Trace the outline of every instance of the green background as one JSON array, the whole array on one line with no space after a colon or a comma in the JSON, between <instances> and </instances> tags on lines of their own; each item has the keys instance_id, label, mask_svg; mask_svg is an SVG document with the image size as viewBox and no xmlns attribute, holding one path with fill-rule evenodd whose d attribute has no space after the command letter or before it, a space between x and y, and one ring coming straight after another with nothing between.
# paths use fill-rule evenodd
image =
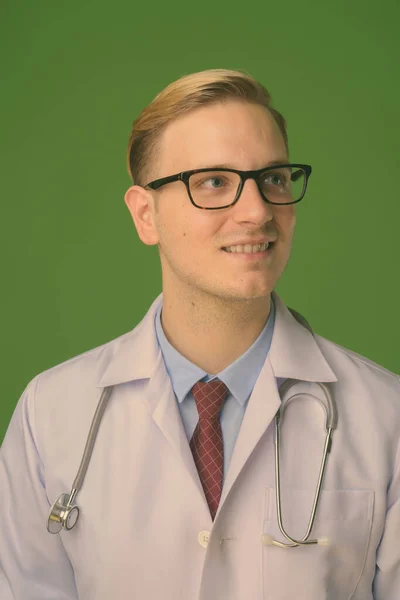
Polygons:
<instances>
[{"instance_id":1,"label":"green background","mask_svg":"<svg viewBox=\"0 0 400 600\"><path fill-rule=\"evenodd\" d=\"M177 2L53 2L2 2L0 36L2 62L1 121L1 241L2 391L0 407L0 441L23 389L35 374L135 328L162 287L157 248L145 246L139 239L122 196L131 183L125 168L125 152L132 122L143 107L167 84L183 75L208 68L245 69L269 89L275 105L287 118L291 160L314 166L308 192L297 210L297 228L290 262L276 289L286 303L305 315L316 332L371 359L393 371L399 372L399 147L399 2L355 0L227 4L205 1L200 4Z\"/></svg>"}]
</instances>

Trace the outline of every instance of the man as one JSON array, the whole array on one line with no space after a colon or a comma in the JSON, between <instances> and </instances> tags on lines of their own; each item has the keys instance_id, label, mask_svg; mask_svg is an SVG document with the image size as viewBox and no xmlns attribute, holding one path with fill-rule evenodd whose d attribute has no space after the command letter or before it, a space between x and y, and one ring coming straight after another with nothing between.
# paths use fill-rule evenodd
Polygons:
<instances>
[{"instance_id":1,"label":"man","mask_svg":"<svg viewBox=\"0 0 400 600\"><path fill-rule=\"evenodd\" d=\"M2 562L1 599L107 600L111 598L206 600L280 599L323 600L392 600L400 598L400 473L399 469L400 377L369 360L312 333L273 291L289 260L296 219L296 204L305 194L311 166L290 163L284 118L272 107L268 92L247 74L216 69L183 77L163 90L134 122L128 149L128 167L134 182L124 197L142 243L158 246L162 270L162 292L133 331L36 376L28 385L17 406L4 441L0 472L2 493L0 556ZM302 542L309 524L326 436L320 381L331 390L339 412L310 539L320 542L284 548L270 541L291 544L277 525L274 418L281 406L280 392L286 380L295 382L285 396L292 398L282 426L281 463L281 497L283 526L289 537ZM76 478L93 417L104 389L111 390L81 490ZM54 500L77 487L69 504L79 506L79 516L62 508L48 520Z\"/></svg>"}]
</instances>

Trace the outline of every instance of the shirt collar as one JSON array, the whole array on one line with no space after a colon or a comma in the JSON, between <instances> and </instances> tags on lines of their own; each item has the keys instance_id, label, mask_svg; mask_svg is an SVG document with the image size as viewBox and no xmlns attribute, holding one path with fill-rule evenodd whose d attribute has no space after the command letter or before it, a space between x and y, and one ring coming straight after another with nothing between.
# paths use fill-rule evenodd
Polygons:
<instances>
[{"instance_id":1,"label":"shirt collar","mask_svg":"<svg viewBox=\"0 0 400 600\"><path fill-rule=\"evenodd\" d=\"M323 382L338 381L336 377L326 360L318 344L318 336L314 336L302 325L295 318L276 293L272 291L271 296L275 305L275 321L270 350L267 357L271 364L272 370L277 378L292 378L304 381ZM162 301L162 293L153 302L145 316L133 330L102 346L99 352L93 355L97 370L97 387L103 387L140 379L150 379L158 367L161 351L157 338L154 322L157 310Z\"/></svg>"},{"instance_id":2,"label":"shirt collar","mask_svg":"<svg viewBox=\"0 0 400 600\"><path fill-rule=\"evenodd\" d=\"M163 356L167 371L171 381L177 400L181 403L185 398L196 382L203 379L207 381L217 378L225 383L231 393L242 406L246 401L254 387L256 381L264 363L270 347L273 333L275 317L275 306L271 297L271 310L267 321L262 331L250 348L226 368L216 375L210 375L185 357L172 346L164 334L161 321L162 302L157 308L155 316L155 328L157 337Z\"/></svg>"}]
</instances>

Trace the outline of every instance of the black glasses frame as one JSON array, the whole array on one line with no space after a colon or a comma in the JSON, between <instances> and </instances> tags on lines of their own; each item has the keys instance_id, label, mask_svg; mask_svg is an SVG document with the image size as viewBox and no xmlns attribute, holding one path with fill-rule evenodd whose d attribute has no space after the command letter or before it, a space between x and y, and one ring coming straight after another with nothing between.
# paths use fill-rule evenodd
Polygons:
<instances>
[{"instance_id":1,"label":"black glasses frame","mask_svg":"<svg viewBox=\"0 0 400 600\"><path fill-rule=\"evenodd\" d=\"M185 184L190 201L196 207L203 210L216 210L228 207L233 205L238 201L244 186L245 181L249 179L254 179L262 197L267 203L277 205L285 205L294 204L300 201L304 196L307 188L308 180L312 172L312 168L310 165L294 163L288 164L280 164L256 170L245 171L227 168L208 168L196 169L182 172L155 180L143 186L145 188L149 188L156 190L169 183L176 181L181 181ZM240 177L240 181L236 195L232 203L224 206L212 207L203 207L196 204L191 195L189 182L190 176L196 173L207 172L214 172L216 171L237 173ZM301 196L298 200L291 202L271 202L264 194L258 180L261 175L266 173L284 167L293 167L301 169L305 174L305 179ZM291 181L296 181L299 175L296 172L291 175Z\"/></svg>"}]
</instances>

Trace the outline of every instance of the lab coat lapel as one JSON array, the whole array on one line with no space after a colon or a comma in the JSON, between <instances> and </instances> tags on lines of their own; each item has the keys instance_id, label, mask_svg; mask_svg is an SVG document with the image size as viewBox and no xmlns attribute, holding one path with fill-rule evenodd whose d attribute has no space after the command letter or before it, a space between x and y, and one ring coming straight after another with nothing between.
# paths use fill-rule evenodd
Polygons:
<instances>
[{"instance_id":1,"label":"lab coat lapel","mask_svg":"<svg viewBox=\"0 0 400 600\"><path fill-rule=\"evenodd\" d=\"M337 381L337 378L326 361L313 335L308 331L296 320L274 291L273 296L276 309L274 330L269 353L251 394L249 400L232 456L228 472L223 487L219 509L221 508L233 485L257 444L270 425L280 407L281 401L276 379L280 378L284 379L289 378L304 381L315 381L324 382Z\"/></svg>"},{"instance_id":2,"label":"lab coat lapel","mask_svg":"<svg viewBox=\"0 0 400 600\"><path fill-rule=\"evenodd\" d=\"M204 494L188 441L170 379L166 370L161 351L160 351L155 371L149 383L145 400L150 411L152 417L174 451L178 461L183 461L184 466L189 474L198 492L203 496ZM207 503L204 496L204 503L206 512L208 512Z\"/></svg>"},{"instance_id":3,"label":"lab coat lapel","mask_svg":"<svg viewBox=\"0 0 400 600\"><path fill-rule=\"evenodd\" d=\"M155 300L141 322L130 332L114 341L115 347L109 348L102 362L102 371L98 379L97 387L102 387L124 383L140 379L149 379L145 395L139 398L133 394L133 401L145 403L152 418L176 454L177 460L182 462L199 493L204 496L197 470L195 465L170 379L167 372L161 351L158 345L154 325L154 320L157 308L162 299L162 293ZM208 512L205 497L204 499L205 507Z\"/></svg>"},{"instance_id":4,"label":"lab coat lapel","mask_svg":"<svg viewBox=\"0 0 400 600\"><path fill-rule=\"evenodd\" d=\"M255 447L273 419L280 405L280 399L270 361L267 359L262 369L254 387L247 406L236 442L227 474L223 486L219 507L220 510L233 485L251 454Z\"/></svg>"}]
</instances>

